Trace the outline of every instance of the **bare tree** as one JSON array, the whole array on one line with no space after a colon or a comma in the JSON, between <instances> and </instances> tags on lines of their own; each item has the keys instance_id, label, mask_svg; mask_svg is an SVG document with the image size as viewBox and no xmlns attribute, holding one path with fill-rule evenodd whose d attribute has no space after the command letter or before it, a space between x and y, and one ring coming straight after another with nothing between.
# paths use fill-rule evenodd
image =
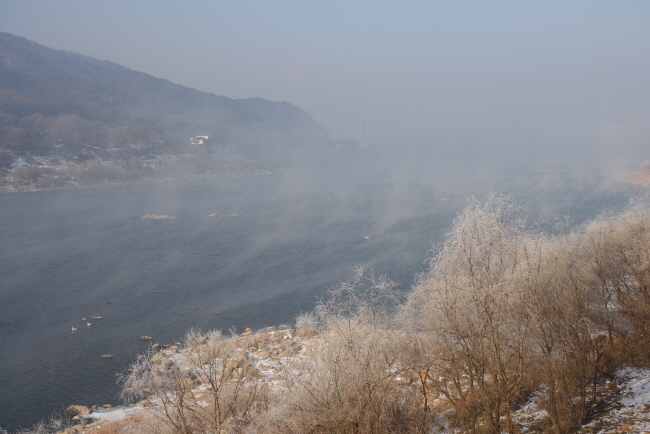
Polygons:
<instances>
[{"instance_id":1,"label":"bare tree","mask_svg":"<svg viewBox=\"0 0 650 434\"><path fill-rule=\"evenodd\" d=\"M400 296L395 284L384 276L376 277L373 272L360 267L351 278L331 290L329 299L320 302L315 311L320 323L325 325L318 337L319 345L312 349L313 355L295 361L288 375L288 391L282 393L286 400L267 416L265 432L318 433L400 433L425 432L426 428L419 416L420 409L417 405L417 390L397 380L408 371L401 361L406 340L402 331L394 329L391 312L396 308Z\"/></svg>"},{"instance_id":2,"label":"bare tree","mask_svg":"<svg viewBox=\"0 0 650 434\"><path fill-rule=\"evenodd\" d=\"M126 400L152 397L159 402L154 410L165 425L174 433L219 433L223 429L229 429L239 433L251 420L260 403L264 401L263 385L258 383L253 369L248 369L245 358L237 347L237 340L224 338L219 331L214 331L202 336L198 331L190 331L186 336L183 346L177 350L169 349L164 352L152 352L139 356L132 365L129 374L122 377L123 387L122 395Z\"/></svg>"},{"instance_id":3,"label":"bare tree","mask_svg":"<svg viewBox=\"0 0 650 434\"><path fill-rule=\"evenodd\" d=\"M598 280L596 287L595 299L598 303L602 318L605 320L610 340L615 333L622 335L633 331L637 337L650 335L650 247L650 208L646 202L637 199L624 211L618 214L605 214L586 227L586 252L591 270Z\"/></svg>"},{"instance_id":4,"label":"bare tree","mask_svg":"<svg viewBox=\"0 0 650 434\"><path fill-rule=\"evenodd\" d=\"M445 379L434 383L434 387L455 409L461 423L474 432L479 424L486 424L493 432L500 432L504 416L508 430L514 432L511 415L512 406L519 396L525 376L525 364L530 319L519 309L525 295L515 290L521 264L531 255L529 243L525 243L525 220L519 206L510 197L491 195L484 205L472 200L467 208L455 221L447 239L431 262L429 271L421 278L407 304L405 314L420 332L428 333L436 354L438 374Z\"/></svg>"}]
</instances>

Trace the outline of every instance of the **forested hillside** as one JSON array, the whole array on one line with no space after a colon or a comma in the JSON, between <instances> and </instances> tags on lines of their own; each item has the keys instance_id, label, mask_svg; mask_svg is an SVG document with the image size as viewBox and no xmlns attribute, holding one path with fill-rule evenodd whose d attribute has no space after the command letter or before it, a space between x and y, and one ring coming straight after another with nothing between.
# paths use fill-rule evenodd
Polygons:
<instances>
[{"instance_id":1,"label":"forested hillside","mask_svg":"<svg viewBox=\"0 0 650 434\"><path fill-rule=\"evenodd\" d=\"M77 54L48 48L24 38L0 32L0 164L6 177L19 158L46 157L75 161L102 160L134 164L134 159L185 153L215 155L228 150L228 160L243 160L266 167L282 166L290 162L300 161L326 151L330 143L328 133L306 112L287 102L273 102L257 98L237 100L198 91L108 62ZM190 145L190 137L205 136L210 138L200 145Z\"/></svg>"}]
</instances>

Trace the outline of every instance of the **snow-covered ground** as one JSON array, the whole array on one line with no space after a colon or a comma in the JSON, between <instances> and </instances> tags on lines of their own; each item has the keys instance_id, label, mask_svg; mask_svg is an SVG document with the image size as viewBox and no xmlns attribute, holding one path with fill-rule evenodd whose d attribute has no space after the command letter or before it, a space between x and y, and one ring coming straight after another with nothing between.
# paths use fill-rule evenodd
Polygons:
<instances>
[{"instance_id":1,"label":"snow-covered ground","mask_svg":"<svg viewBox=\"0 0 650 434\"><path fill-rule=\"evenodd\" d=\"M618 370L617 377L619 389L618 397L610 406L610 410L590 423L584 426L582 432L596 434L619 433L650 433L650 369L630 368Z\"/></svg>"},{"instance_id":2,"label":"snow-covered ground","mask_svg":"<svg viewBox=\"0 0 650 434\"><path fill-rule=\"evenodd\" d=\"M126 417L136 415L148 411L148 408L133 406L126 406L128 407L101 408L95 410L89 415L83 415L81 419L85 419L86 423L99 423L109 421L117 421L125 419Z\"/></svg>"}]
</instances>

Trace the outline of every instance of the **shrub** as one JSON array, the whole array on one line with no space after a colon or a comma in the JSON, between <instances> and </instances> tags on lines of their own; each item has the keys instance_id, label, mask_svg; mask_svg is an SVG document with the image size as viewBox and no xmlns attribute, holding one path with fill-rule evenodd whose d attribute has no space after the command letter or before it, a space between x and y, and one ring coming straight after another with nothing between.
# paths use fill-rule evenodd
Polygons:
<instances>
[{"instance_id":1,"label":"shrub","mask_svg":"<svg viewBox=\"0 0 650 434\"><path fill-rule=\"evenodd\" d=\"M624 212L604 214L586 226L584 252L590 271L596 278L592 300L600 321L605 325L610 339L616 336L623 337L633 332L636 336L650 336L650 209L645 201L634 201Z\"/></svg>"},{"instance_id":2,"label":"shrub","mask_svg":"<svg viewBox=\"0 0 650 434\"><path fill-rule=\"evenodd\" d=\"M442 380L431 382L431 387L443 397L454 410L456 423L463 429L499 432L505 427L510 432L517 432L512 419L512 408L532 390L545 387L547 398L545 402L555 433L564 432L587 416L596 398L588 395L588 390L595 392L604 350L597 338L599 332L590 303L594 279L585 265L582 233L551 237L538 230L528 230L520 208L512 198L492 195L484 204L473 201L455 221L444 243L431 261L429 270L421 277L410 296L402 313L402 321L413 329L422 341L420 354Z\"/></svg>"},{"instance_id":3,"label":"shrub","mask_svg":"<svg viewBox=\"0 0 650 434\"><path fill-rule=\"evenodd\" d=\"M219 331L213 331L202 337L198 331L189 331L180 350L168 349L158 353L151 351L138 357L131 367L130 373L120 378L124 385L122 395L125 401L150 397L160 400L160 405L154 408L160 420L172 433L217 432L224 429L240 432L250 421L264 397L264 386L256 381L250 381L250 370L242 369L243 363L236 353L238 343L232 339L225 339Z\"/></svg>"},{"instance_id":4,"label":"shrub","mask_svg":"<svg viewBox=\"0 0 650 434\"><path fill-rule=\"evenodd\" d=\"M281 394L286 400L263 419L265 425L273 426L272 430L267 429L263 432L294 433L402 433L425 432L422 409L417 402L417 389L398 381L407 371L401 360L406 340L402 332L393 328L391 310L395 308L400 295L395 284L384 276L376 277L361 266L349 280L330 290L328 299L319 303L313 315L307 316L311 325L316 317L325 327L319 336L320 346L313 349L313 356L302 359L291 369L298 375L289 375L289 391Z\"/></svg>"},{"instance_id":5,"label":"shrub","mask_svg":"<svg viewBox=\"0 0 650 434\"><path fill-rule=\"evenodd\" d=\"M43 420L29 428L24 428L14 432L14 434L58 434L70 426L70 419L62 414L54 413L47 420ZM0 428L0 434L9 434L5 429Z\"/></svg>"}]
</instances>

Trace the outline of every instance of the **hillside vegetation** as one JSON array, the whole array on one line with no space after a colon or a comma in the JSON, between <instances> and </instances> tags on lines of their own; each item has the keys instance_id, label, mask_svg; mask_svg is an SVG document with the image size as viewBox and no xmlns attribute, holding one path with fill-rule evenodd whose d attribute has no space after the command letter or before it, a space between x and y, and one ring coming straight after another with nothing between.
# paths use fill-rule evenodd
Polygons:
<instances>
[{"instance_id":1,"label":"hillside vegetation","mask_svg":"<svg viewBox=\"0 0 650 434\"><path fill-rule=\"evenodd\" d=\"M8 176L16 164L32 166L30 173L17 173L15 185L30 184L35 188L60 187L72 181L84 185L122 177L129 179L144 176L137 171L144 165L148 169L157 167L146 162L161 156L189 154L199 154L201 158L192 160L198 171L213 170L228 170L223 166L264 169L283 166L319 156L327 152L330 144L328 133L306 112L289 103L268 101L260 98L237 100L198 91L108 62L73 53L51 49L17 36L0 32L0 175ZM58 166L67 161L69 172L78 164L88 160L100 162L109 169L102 169L97 166L83 168L93 173L89 178L61 171L57 181L50 166ZM199 146L190 144L190 137L209 136L209 141Z\"/></svg>"},{"instance_id":2,"label":"hillside vegetation","mask_svg":"<svg viewBox=\"0 0 650 434\"><path fill-rule=\"evenodd\" d=\"M472 201L456 221L410 292L401 293L389 279L360 268L349 280L330 290L329 298L298 318L295 330L274 330L225 338L218 330L204 334L190 331L184 343L166 348L152 347L151 352L141 355L122 378L124 398L148 410L130 418L88 426L95 433L366 433L535 433L608 432L598 419L618 392L616 372L623 366L647 367L650 354L650 204L637 200L621 212L604 214L580 228L557 227L552 235L529 225L516 202L510 197L492 196L484 203ZM629 429L635 415L627 411Z\"/></svg>"}]
</instances>

